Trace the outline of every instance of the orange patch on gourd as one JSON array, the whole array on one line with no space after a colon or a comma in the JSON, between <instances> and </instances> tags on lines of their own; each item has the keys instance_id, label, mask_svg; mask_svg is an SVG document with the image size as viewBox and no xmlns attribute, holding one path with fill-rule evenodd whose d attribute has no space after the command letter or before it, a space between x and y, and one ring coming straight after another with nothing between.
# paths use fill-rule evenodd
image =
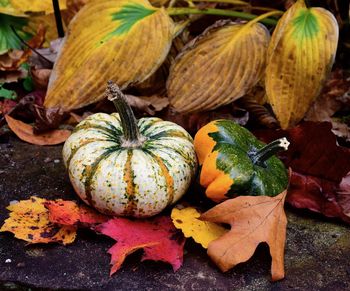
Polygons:
<instances>
[{"instance_id":1,"label":"orange patch on gourd","mask_svg":"<svg viewBox=\"0 0 350 291\"><path fill-rule=\"evenodd\" d=\"M169 195L168 200L168 205L169 205L173 202L174 198L174 182L173 178L170 174L168 169L160 157L155 157L158 163L165 178L166 182L168 195Z\"/></svg>"},{"instance_id":2,"label":"orange patch on gourd","mask_svg":"<svg viewBox=\"0 0 350 291\"><path fill-rule=\"evenodd\" d=\"M217 125L216 127L215 121L209 123L200 129L195 136L194 141L194 145L195 149L198 159L200 165L202 165L204 161L208 154L210 154L216 143L209 135L211 133L217 132L218 130Z\"/></svg>"},{"instance_id":3,"label":"orange patch on gourd","mask_svg":"<svg viewBox=\"0 0 350 291\"><path fill-rule=\"evenodd\" d=\"M219 202L228 198L224 195L226 195L234 182L229 175L218 169L217 168L216 163L218 154L217 150L213 152L208 154L204 160L201 172L200 179L200 184L206 188L206 196L216 202Z\"/></svg>"}]
</instances>

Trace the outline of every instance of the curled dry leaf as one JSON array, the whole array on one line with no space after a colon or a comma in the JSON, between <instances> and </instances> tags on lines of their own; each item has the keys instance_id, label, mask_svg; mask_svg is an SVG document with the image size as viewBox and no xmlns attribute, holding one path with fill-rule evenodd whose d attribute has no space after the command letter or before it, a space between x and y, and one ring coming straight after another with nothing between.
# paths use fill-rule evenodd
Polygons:
<instances>
[{"instance_id":1,"label":"curled dry leaf","mask_svg":"<svg viewBox=\"0 0 350 291\"><path fill-rule=\"evenodd\" d=\"M268 51L268 59L266 71L266 90L269 102L283 129L290 127L298 123L304 116L316 98L320 94L321 90L333 64L336 52L338 40L338 25L336 20L330 12L322 8L306 8L305 4L303 0L299 0L281 18L272 36Z\"/></svg>"},{"instance_id":2,"label":"curled dry leaf","mask_svg":"<svg viewBox=\"0 0 350 291\"><path fill-rule=\"evenodd\" d=\"M174 25L164 8L154 8L145 0L128 0L118 1L105 0L101 1L91 1L84 6L70 24L66 40L61 50L50 78L47 96L44 103L45 107L60 107L66 111L82 107L100 100L104 98L104 90L107 80L113 80L122 88L126 88L129 84L143 81L153 74L163 62L170 48L173 35ZM98 21L91 20L98 17Z\"/></svg>"},{"instance_id":3,"label":"curled dry leaf","mask_svg":"<svg viewBox=\"0 0 350 291\"><path fill-rule=\"evenodd\" d=\"M30 71L31 75L32 78L36 89L46 89L48 85L49 79L51 73L51 69L36 69L32 67Z\"/></svg>"},{"instance_id":4,"label":"curled dry leaf","mask_svg":"<svg viewBox=\"0 0 350 291\"><path fill-rule=\"evenodd\" d=\"M145 112L149 114L149 115L153 115L158 111L160 111L169 105L169 101L167 97L157 96L159 95L145 96L140 96L126 95L127 102L133 107L137 109L141 112Z\"/></svg>"},{"instance_id":5,"label":"curled dry leaf","mask_svg":"<svg viewBox=\"0 0 350 291\"><path fill-rule=\"evenodd\" d=\"M13 118L6 114L5 118L10 129L16 134L18 138L29 143L37 145L54 145L62 143L71 135L71 131L67 130L59 130L61 129L49 131L45 133L36 135L34 134L32 126L21 121L17 120Z\"/></svg>"},{"instance_id":6,"label":"curled dry leaf","mask_svg":"<svg viewBox=\"0 0 350 291\"><path fill-rule=\"evenodd\" d=\"M284 202L286 195L286 190L280 194L274 197L262 196L243 196L228 200L216 206L205 213L201 217L202 220L218 223L226 223L231 225L231 230L219 238L209 243L208 254L218 267L223 271L227 271L240 263L245 262L251 258L260 243L265 242L269 245L272 261L271 272L273 282L284 278L284 251L286 236L287 219L284 210Z\"/></svg>"},{"instance_id":7,"label":"curled dry leaf","mask_svg":"<svg viewBox=\"0 0 350 291\"><path fill-rule=\"evenodd\" d=\"M156 218L145 220L131 220L123 218L115 218L108 221L95 227L97 231L110 237L118 242L107 251L112 255L111 261L112 269L111 267L110 275L119 270L126 256L140 249L144 248L144 254L142 260L150 260L161 261L169 263L173 266L174 272L181 267L183 259L183 250L185 239L180 231L175 228L169 217L156 217Z\"/></svg>"},{"instance_id":8,"label":"curled dry leaf","mask_svg":"<svg viewBox=\"0 0 350 291\"><path fill-rule=\"evenodd\" d=\"M208 248L209 243L225 234L229 231L218 224L211 222L203 221L198 218L202 215L195 208L191 207L186 208L182 209L173 208L171 215L172 221L176 228L181 229L186 238L192 237L197 243L201 244L203 248Z\"/></svg>"},{"instance_id":9,"label":"curled dry leaf","mask_svg":"<svg viewBox=\"0 0 350 291\"><path fill-rule=\"evenodd\" d=\"M349 108L350 102L350 79L344 71L338 69L333 71L330 78L328 79L321 95L312 106L303 120L318 122L322 122L326 121L332 123L332 129L333 133L339 137L344 138L348 141L350 141L350 129L347 124L342 122L336 118L332 118L333 115L340 110L343 111Z\"/></svg>"},{"instance_id":10,"label":"curled dry leaf","mask_svg":"<svg viewBox=\"0 0 350 291\"><path fill-rule=\"evenodd\" d=\"M277 128L278 126L278 122L276 119L264 105L259 103L257 99L253 96L249 94L245 96L239 100L239 104L245 109L249 112L250 116L254 118L259 123L268 128Z\"/></svg>"},{"instance_id":11,"label":"curled dry leaf","mask_svg":"<svg viewBox=\"0 0 350 291\"><path fill-rule=\"evenodd\" d=\"M210 110L229 103L241 97L258 82L262 74L265 63L265 56L270 36L266 27L261 24L256 23L240 24L224 21L220 21L213 26L208 28L203 34L191 42L176 59L170 69L170 73L167 85L168 93L172 106L179 112L183 113Z\"/></svg>"},{"instance_id":12,"label":"curled dry leaf","mask_svg":"<svg viewBox=\"0 0 350 291\"><path fill-rule=\"evenodd\" d=\"M59 242L65 244L71 243L75 240L76 234L76 226L60 226L49 221L49 213L44 204L47 200L32 196L30 199L20 201L7 207L10 212L10 216L3 225L0 230L1 232L8 231L14 233L15 237L26 241L30 243L42 243Z\"/></svg>"},{"instance_id":13,"label":"curled dry leaf","mask_svg":"<svg viewBox=\"0 0 350 291\"><path fill-rule=\"evenodd\" d=\"M340 69L336 69L336 70L332 72L330 77L327 81L324 87L323 91L321 95L312 106L305 117L305 120L310 121L318 122L331 121L331 117L338 111L344 108L345 106L350 104L350 78L347 78L346 73Z\"/></svg>"}]
</instances>

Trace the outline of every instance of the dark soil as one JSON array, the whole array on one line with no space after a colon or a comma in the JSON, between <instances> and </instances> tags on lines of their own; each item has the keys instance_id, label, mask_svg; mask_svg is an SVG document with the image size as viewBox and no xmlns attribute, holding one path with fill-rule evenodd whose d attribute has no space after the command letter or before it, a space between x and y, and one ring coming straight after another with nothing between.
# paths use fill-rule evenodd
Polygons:
<instances>
[{"instance_id":1,"label":"dark soil","mask_svg":"<svg viewBox=\"0 0 350 291\"><path fill-rule=\"evenodd\" d=\"M0 290L21 289L19 290L37 289L92 290L289 290L350 290L350 227L338 222L328 222L317 216L288 210L289 225L285 259L286 279L275 283L270 282L270 258L267 245L261 245L252 259L248 262L237 266L227 273L221 273L207 256L205 250L189 239L186 243L183 267L174 274L170 265L156 262L139 262L141 252L137 253L128 258L119 272L109 278L109 256L106 251L114 244L112 240L88 230L79 231L77 240L73 244L66 246L56 244L42 245L29 245L25 242L15 239L11 233L0 233ZM62 146L43 147L26 144L11 136L0 145L0 224L8 217L7 205L13 200L27 199L33 195L49 199L59 198L73 200L77 200L62 163L61 152Z\"/></svg>"}]
</instances>

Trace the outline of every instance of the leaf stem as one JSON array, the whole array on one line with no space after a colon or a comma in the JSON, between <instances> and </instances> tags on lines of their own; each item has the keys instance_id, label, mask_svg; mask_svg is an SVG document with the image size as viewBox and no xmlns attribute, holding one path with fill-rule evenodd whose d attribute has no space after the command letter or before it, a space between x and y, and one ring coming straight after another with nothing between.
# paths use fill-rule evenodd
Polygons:
<instances>
[{"instance_id":1,"label":"leaf stem","mask_svg":"<svg viewBox=\"0 0 350 291\"><path fill-rule=\"evenodd\" d=\"M58 35L59 38L64 37L64 31L63 27L61 14L58 0L52 0L52 4L53 4L55 18L57 31Z\"/></svg>"},{"instance_id":2,"label":"leaf stem","mask_svg":"<svg viewBox=\"0 0 350 291\"><path fill-rule=\"evenodd\" d=\"M14 34L22 44L29 48L31 51L35 53L49 64L51 69L53 66L53 62L48 59L25 41L23 39L17 32L13 25L10 25L10 27Z\"/></svg>"},{"instance_id":3,"label":"leaf stem","mask_svg":"<svg viewBox=\"0 0 350 291\"><path fill-rule=\"evenodd\" d=\"M106 94L109 100L113 102L119 114L124 136L122 142L123 147L131 148L140 147L146 139L140 135L137 123L137 120L130 106L127 102L125 96L117 85L111 81L108 81L108 85L107 87Z\"/></svg>"},{"instance_id":4,"label":"leaf stem","mask_svg":"<svg viewBox=\"0 0 350 291\"><path fill-rule=\"evenodd\" d=\"M184 7L184 8L177 7L175 8L168 8L166 9L169 15L173 16L177 15L192 14L198 14L217 15L224 16L241 18L249 20L252 20L258 18L260 19L256 21L259 21L265 24L270 25L276 25L277 21L275 19L265 18L266 16L262 17L264 15L268 14L268 13L261 15L261 17L256 15L248 13L228 10L222 9L216 9L210 8L204 9L192 8L188 8ZM268 12L272 14L269 15L279 15L283 13L284 12L277 11Z\"/></svg>"}]
</instances>

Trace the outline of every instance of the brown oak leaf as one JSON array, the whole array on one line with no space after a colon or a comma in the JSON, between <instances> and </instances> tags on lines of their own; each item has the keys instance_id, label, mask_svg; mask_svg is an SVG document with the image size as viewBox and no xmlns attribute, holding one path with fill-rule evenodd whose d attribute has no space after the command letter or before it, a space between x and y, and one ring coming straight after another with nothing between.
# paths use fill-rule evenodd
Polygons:
<instances>
[{"instance_id":1,"label":"brown oak leaf","mask_svg":"<svg viewBox=\"0 0 350 291\"><path fill-rule=\"evenodd\" d=\"M261 196L242 196L225 201L206 212L201 217L202 220L219 223L226 223L231 225L231 230L219 238L209 243L208 250L208 255L223 272L227 271L240 263L245 262L251 258L260 243L265 242L269 245L272 261L271 272L273 282L284 278L284 251L286 236L286 231L287 219L284 210L284 202L286 195L286 190L275 197Z\"/></svg>"}]
</instances>

